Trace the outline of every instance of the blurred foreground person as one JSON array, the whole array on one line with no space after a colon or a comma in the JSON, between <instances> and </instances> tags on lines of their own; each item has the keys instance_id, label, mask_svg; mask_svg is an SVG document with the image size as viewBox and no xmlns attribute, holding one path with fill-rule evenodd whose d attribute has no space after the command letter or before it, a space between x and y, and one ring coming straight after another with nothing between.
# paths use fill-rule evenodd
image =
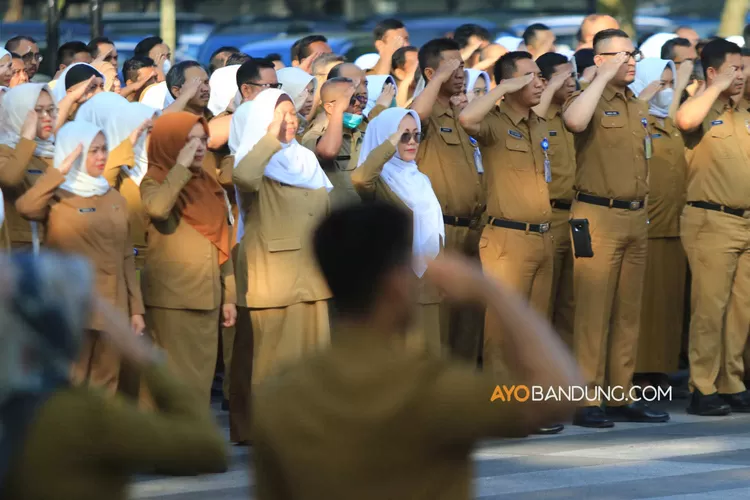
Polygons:
<instances>
[{"instance_id":1,"label":"blurred foreground person","mask_svg":"<svg viewBox=\"0 0 750 500\"><path fill-rule=\"evenodd\" d=\"M14 500L125 499L129 476L141 473L187 475L224 472L227 466L225 445L206 408L195 401L181 384L170 378L157 353L144 345L130 330L128 321L114 308L92 297L92 272L82 259L45 253L37 258L23 252L12 257L0 256L0 341L4 347L0 356L0 421L5 431L0 439L0 450L3 460L0 472L0 497ZM145 413L123 401L114 401L88 388L70 388L67 383L68 366L78 357L84 328L92 311L109 318L108 339L122 358L138 366L156 402L155 413Z\"/></svg>"},{"instance_id":2,"label":"blurred foreground person","mask_svg":"<svg viewBox=\"0 0 750 500\"><path fill-rule=\"evenodd\" d=\"M332 333L332 347L269 379L254 391L253 426L256 493L258 500L316 498L349 499L356 490L358 499L407 498L411 500L443 498L464 499L471 498L470 450L476 441L485 437L524 436L537 428L571 416L573 407L567 402L490 402L497 384L559 385L566 386L580 384L573 360L546 322L507 288L483 276L471 261L448 259L432 261L425 275L453 301L482 303L501 328L509 377L502 380L476 373L474 367L405 350L402 344L417 307L418 281L412 268L412 216L396 207L373 202L354 206L332 213L315 232L314 251L333 294L340 319ZM305 442L304 454L300 452L299 442Z\"/></svg>"}]
</instances>

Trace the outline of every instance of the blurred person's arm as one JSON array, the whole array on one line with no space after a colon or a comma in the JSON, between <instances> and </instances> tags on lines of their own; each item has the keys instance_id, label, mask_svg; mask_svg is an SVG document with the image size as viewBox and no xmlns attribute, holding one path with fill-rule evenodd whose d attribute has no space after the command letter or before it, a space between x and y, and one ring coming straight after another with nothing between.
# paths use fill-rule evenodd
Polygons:
<instances>
[{"instance_id":1,"label":"blurred person's arm","mask_svg":"<svg viewBox=\"0 0 750 500\"><path fill-rule=\"evenodd\" d=\"M498 59L508 52L506 48L497 44L491 44L483 50L481 56L481 60L472 68L481 71L491 71Z\"/></svg>"},{"instance_id":2,"label":"blurred person's arm","mask_svg":"<svg viewBox=\"0 0 750 500\"><path fill-rule=\"evenodd\" d=\"M732 84L734 80L734 71L730 67L727 71L719 75L706 89L702 94L689 99L679 107L675 117L675 122L678 128L684 132L690 132L699 128L705 119L714 103L724 91L726 91Z\"/></svg>"},{"instance_id":3,"label":"blurred person's arm","mask_svg":"<svg viewBox=\"0 0 750 500\"><path fill-rule=\"evenodd\" d=\"M396 51L404 46L404 39L400 36L396 36L391 40L389 44L385 46L384 50L378 62L368 73L371 75L390 75L392 71L392 57Z\"/></svg>"}]
</instances>

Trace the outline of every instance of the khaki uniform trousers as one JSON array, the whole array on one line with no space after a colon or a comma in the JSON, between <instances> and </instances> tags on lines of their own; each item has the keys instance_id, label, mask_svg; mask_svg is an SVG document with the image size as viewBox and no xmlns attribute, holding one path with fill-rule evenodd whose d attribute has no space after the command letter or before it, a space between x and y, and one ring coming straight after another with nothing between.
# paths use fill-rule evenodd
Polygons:
<instances>
[{"instance_id":1,"label":"khaki uniform trousers","mask_svg":"<svg viewBox=\"0 0 750 500\"><path fill-rule=\"evenodd\" d=\"M509 287L530 303L535 310L543 315L548 314L553 276L554 244L550 232L541 234L487 225L483 231L480 246L480 254L483 269L486 275L499 281ZM503 337L498 318L488 312L485 318L485 330L483 346L483 366L485 371L492 372L498 381L507 380L508 371L504 363Z\"/></svg>"},{"instance_id":2,"label":"khaki uniform trousers","mask_svg":"<svg viewBox=\"0 0 750 500\"><path fill-rule=\"evenodd\" d=\"M101 389L110 395L114 395L118 388L120 368L120 357L118 351L102 337L101 332L89 329L84 331L83 345L78 361L73 364L72 371L72 380L75 385L83 385Z\"/></svg>"},{"instance_id":3,"label":"khaki uniform trousers","mask_svg":"<svg viewBox=\"0 0 750 500\"><path fill-rule=\"evenodd\" d=\"M705 394L735 394L745 390L743 356L750 326L750 220L724 213L686 206L681 217L681 238L692 270L691 315L689 346L690 378L690 388Z\"/></svg>"},{"instance_id":4,"label":"khaki uniform trousers","mask_svg":"<svg viewBox=\"0 0 750 500\"><path fill-rule=\"evenodd\" d=\"M605 382L612 388L620 386L627 396L631 388L637 352L648 244L647 221L647 209L633 211L605 207L573 201L572 217L576 219L588 219L594 256L590 258L576 258L574 264L575 321L574 352L587 386L588 394L594 394L596 386L606 389ZM593 406L601 404L599 400L585 400L582 406ZM628 401L621 401L609 406L625 405Z\"/></svg>"},{"instance_id":5,"label":"khaki uniform trousers","mask_svg":"<svg viewBox=\"0 0 750 500\"><path fill-rule=\"evenodd\" d=\"M574 317L575 311L574 307L573 276L573 256L569 220L571 211L553 208L551 220L551 232L555 248L552 289L549 318L555 329L568 347L573 350Z\"/></svg>"}]
</instances>

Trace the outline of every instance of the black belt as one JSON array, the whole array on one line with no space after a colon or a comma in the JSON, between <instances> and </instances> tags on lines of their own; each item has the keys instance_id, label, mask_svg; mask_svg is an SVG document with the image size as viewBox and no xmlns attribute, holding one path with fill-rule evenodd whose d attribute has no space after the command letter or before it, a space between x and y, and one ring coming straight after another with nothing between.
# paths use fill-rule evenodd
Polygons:
<instances>
[{"instance_id":1,"label":"black belt","mask_svg":"<svg viewBox=\"0 0 750 500\"><path fill-rule=\"evenodd\" d=\"M692 202L687 202L687 205L703 209L721 212L725 213L739 217L744 217L745 211L744 209L736 209L713 203L700 201L694 201Z\"/></svg>"},{"instance_id":2,"label":"black belt","mask_svg":"<svg viewBox=\"0 0 750 500\"><path fill-rule=\"evenodd\" d=\"M490 217L489 223L494 226L530 232L541 233L545 233L549 231L550 227L550 223L534 224L530 224L502 219L498 219L494 217Z\"/></svg>"},{"instance_id":3,"label":"black belt","mask_svg":"<svg viewBox=\"0 0 750 500\"><path fill-rule=\"evenodd\" d=\"M645 201L636 200L632 201L617 200L581 193L577 193L575 198L579 201L590 204L612 208L624 209L633 211L642 209L645 205Z\"/></svg>"},{"instance_id":4,"label":"black belt","mask_svg":"<svg viewBox=\"0 0 750 500\"><path fill-rule=\"evenodd\" d=\"M567 201L561 200L551 200L551 204L552 208L560 209L565 210L570 210L572 207L572 203Z\"/></svg>"},{"instance_id":5,"label":"black belt","mask_svg":"<svg viewBox=\"0 0 750 500\"><path fill-rule=\"evenodd\" d=\"M464 217L449 216L443 215L444 224L461 227L470 227L475 220L475 219Z\"/></svg>"}]
</instances>

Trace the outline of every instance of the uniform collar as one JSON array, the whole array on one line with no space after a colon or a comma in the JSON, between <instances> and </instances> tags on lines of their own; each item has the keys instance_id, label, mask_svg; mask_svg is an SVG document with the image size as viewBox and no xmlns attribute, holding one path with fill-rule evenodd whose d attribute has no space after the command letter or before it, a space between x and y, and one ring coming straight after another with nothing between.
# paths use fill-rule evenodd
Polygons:
<instances>
[{"instance_id":1,"label":"uniform collar","mask_svg":"<svg viewBox=\"0 0 750 500\"><path fill-rule=\"evenodd\" d=\"M545 119L549 121L557 117L557 116L562 114L562 106L558 104L552 103L549 106Z\"/></svg>"},{"instance_id":2,"label":"uniform collar","mask_svg":"<svg viewBox=\"0 0 750 500\"><path fill-rule=\"evenodd\" d=\"M611 101L618 95L622 96L625 100L629 100L634 97L634 93L630 89L626 87L624 92L617 90L613 87L611 85L607 85L603 91L602 95L607 101Z\"/></svg>"},{"instance_id":3,"label":"uniform collar","mask_svg":"<svg viewBox=\"0 0 750 500\"><path fill-rule=\"evenodd\" d=\"M509 106L507 104L504 100L500 105L499 108L501 112L509 117L514 125L517 126L523 121L529 121L526 119L534 116L533 110L530 110L529 117L523 115L519 113Z\"/></svg>"},{"instance_id":4,"label":"uniform collar","mask_svg":"<svg viewBox=\"0 0 750 500\"><path fill-rule=\"evenodd\" d=\"M450 105L447 107L441 104L436 100L433 107L433 115L440 117L441 116L445 115L450 117L454 117L454 111L452 105Z\"/></svg>"},{"instance_id":5,"label":"uniform collar","mask_svg":"<svg viewBox=\"0 0 750 500\"><path fill-rule=\"evenodd\" d=\"M713 104L712 109L718 113L722 113L728 109L739 110L739 103L735 103L729 98L720 95Z\"/></svg>"}]
</instances>

